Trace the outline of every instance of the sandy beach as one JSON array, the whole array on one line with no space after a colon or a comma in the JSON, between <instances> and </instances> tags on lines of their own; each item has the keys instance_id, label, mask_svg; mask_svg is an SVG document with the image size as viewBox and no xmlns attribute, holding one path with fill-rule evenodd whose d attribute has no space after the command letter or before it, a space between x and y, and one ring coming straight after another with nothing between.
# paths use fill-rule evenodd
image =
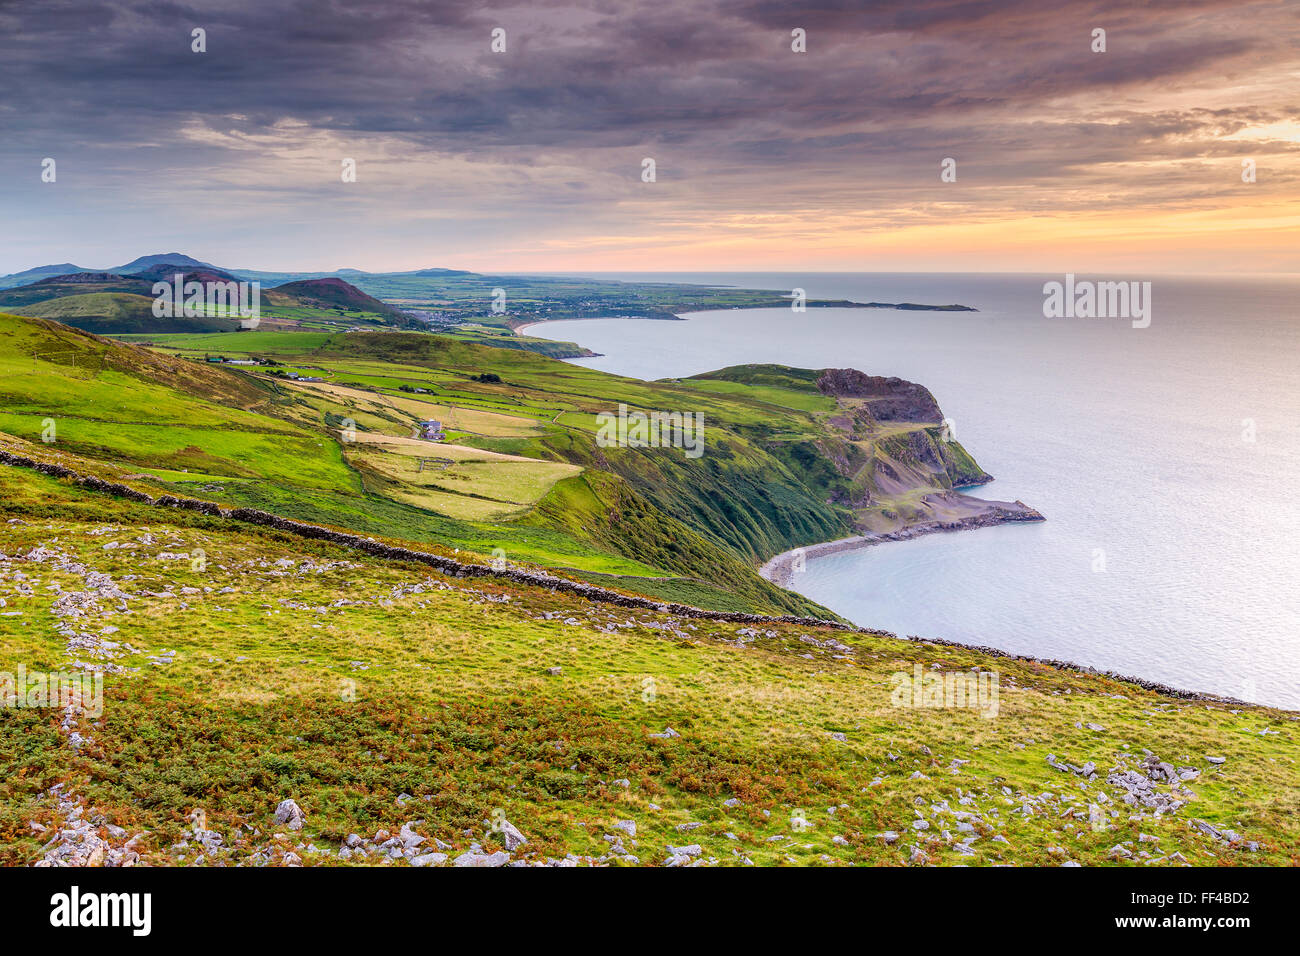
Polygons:
<instances>
[{"instance_id":1,"label":"sandy beach","mask_svg":"<svg viewBox=\"0 0 1300 956\"><path fill-rule=\"evenodd\" d=\"M887 542L909 540L926 534L967 530L1012 522L1046 520L1041 513L1018 500L1011 502L987 500L951 493L945 496L932 496L942 501L950 512L966 511L961 515L916 523L893 531L867 533L792 549L777 555L765 563L759 570L760 576L781 587L793 590L794 576L804 569L808 560L832 554L855 550Z\"/></svg>"}]
</instances>

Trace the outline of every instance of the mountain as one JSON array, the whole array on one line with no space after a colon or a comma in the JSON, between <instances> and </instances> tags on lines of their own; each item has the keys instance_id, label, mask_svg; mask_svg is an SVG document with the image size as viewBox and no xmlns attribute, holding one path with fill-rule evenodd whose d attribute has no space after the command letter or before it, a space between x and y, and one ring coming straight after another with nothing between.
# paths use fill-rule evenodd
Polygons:
<instances>
[{"instance_id":1,"label":"mountain","mask_svg":"<svg viewBox=\"0 0 1300 956\"><path fill-rule=\"evenodd\" d=\"M88 272L84 271L47 277L25 285L0 290L0 311L18 312L33 304L68 296L79 296L94 293L126 293L141 296L150 296L153 282L133 276L128 277L106 272Z\"/></svg>"},{"instance_id":2,"label":"mountain","mask_svg":"<svg viewBox=\"0 0 1300 956\"><path fill-rule=\"evenodd\" d=\"M153 282L161 281L172 282L178 273L182 276L182 282L237 282L242 281L229 272L210 266L191 267L178 263L160 263L140 270L132 274L136 278L143 279Z\"/></svg>"},{"instance_id":3,"label":"mountain","mask_svg":"<svg viewBox=\"0 0 1300 956\"><path fill-rule=\"evenodd\" d=\"M934 424L899 418L931 409L919 385L838 371L748 365L678 382L645 382L439 335L395 332L251 332L206 338L314 372L309 383L275 376L280 366L234 368L205 361L205 342L158 351L124 345L43 320L0 315L0 592L5 600L0 649L9 660L56 661L103 676L103 709L6 707L0 730L6 760L0 864L269 865L561 865L1062 866L1296 865L1299 839L1296 714L1185 693L1068 664L849 627L806 598L761 580L754 568L766 554L844 533L852 515L829 500L847 443L877 460L873 495L892 508L928 493L920 486L897 492L899 466L946 492ZM634 409L696 409L707 419L706 452L597 444L598 415L626 403ZM436 417L453 440L416 441L411 425Z\"/></svg>"},{"instance_id":4,"label":"mountain","mask_svg":"<svg viewBox=\"0 0 1300 956\"><path fill-rule=\"evenodd\" d=\"M158 317L153 314L154 285L158 282L172 283L179 273L183 283L236 282L235 277L221 270L207 267L191 268L178 263L163 263L147 267L131 276L107 272L82 272L48 277L26 285L0 291L0 309L27 316L51 319L76 328L100 334L154 334L224 332L239 329L239 322L222 316ZM261 304L268 305L264 293Z\"/></svg>"},{"instance_id":5,"label":"mountain","mask_svg":"<svg viewBox=\"0 0 1300 956\"><path fill-rule=\"evenodd\" d=\"M156 282L173 283L179 274L183 283L224 283L245 281L235 274L212 266L166 261L143 265L132 273L82 271L39 278L24 285L0 289L0 311L54 319L76 327L103 334L227 331L238 326L220 316L167 319L156 319L136 301L141 297L152 299ZM262 289L260 300L262 316L269 323L294 326L299 323L342 322L409 327L417 324L413 318L336 277L292 281L273 290ZM137 259L134 266L148 259L171 258L154 256Z\"/></svg>"},{"instance_id":6,"label":"mountain","mask_svg":"<svg viewBox=\"0 0 1300 956\"><path fill-rule=\"evenodd\" d=\"M64 274L90 271L71 263L60 263L62 264L45 265L0 277L0 289L23 285L42 278Z\"/></svg>"},{"instance_id":7,"label":"mountain","mask_svg":"<svg viewBox=\"0 0 1300 956\"><path fill-rule=\"evenodd\" d=\"M215 267L210 264L180 253L167 253L142 256L124 265L108 270L119 274L139 272L156 265L178 265L190 267L211 269Z\"/></svg>"},{"instance_id":8,"label":"mountain","mask_svg":"<svg viewBox=\"0 0 1300 956\"><path fill-rule=\"evenodd\" d=\"M273 305L289 305L295 303L313 308L351 312L365 312L407 322L407 316L401 311L376 298L369 295L347 282L336 277L300 280L283 284L266 291Z\"/></svg>"},{"instance_id":9,"label":"mountain","mask_svg":"<svg viewBox=\"0 0 1300 956\"><path fill-rule=\"evenodd\" d=\"M420 270L402 274L419 277L436 277L467 276L474 274L465 270L459 270L440 268L427 268Z\"/></svg>"}]
</instances>

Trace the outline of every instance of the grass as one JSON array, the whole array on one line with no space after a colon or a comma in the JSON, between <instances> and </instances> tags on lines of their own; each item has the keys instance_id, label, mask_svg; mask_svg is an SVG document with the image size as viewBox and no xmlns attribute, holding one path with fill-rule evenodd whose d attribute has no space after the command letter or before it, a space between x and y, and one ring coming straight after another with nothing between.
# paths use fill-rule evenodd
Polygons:
<instances>
[{"instance_id":1,"label":"grass","mask_svg":"<svg viewBox=\"0 0 1300 956\"><path fill-rule=\"evenodd\" d=\"M657 579L656 594L707 601L709 607L830 615L805 598L773 587L754 573L763 560L790 548L930 517L924 496L983 473L965 451L924 423L888 423L853 441L834 422L853 411L818 391L816 371L765 365L726 369L680 381L642 382L559 362L545 356L419 332L290 333L263 329L216 336L173 336L159 352L119 348L81 335L82 366L43 358L69 342L56 325L0 319L0 332L26 341L0 362L0 392L11 400L0 416L0 430L35 442L53 419L61 449L171 479L196 494L188 472L225 478L200 490L213 501L264 508L286 516L399 538L478 550L486 537L516 560L562 567L579 574L634 574ZM635 410L697 413L704 422L704 457L688 458L679 450L597 446L598 417L625 405ZM346 447L346 433L407 438L427 418L442 421L452 443L531 462L456 466L440 472L417 471L411 457L425 454L423 447ZM325 381L305 383L274 378L264 366L236 370L196 361L215 339L229 347L221 353L255 355ZM875 478L880 465L905 476L911 487L886 486ZM429 444L428 456L462 457Z\"/></svg>"},{"instance_id":2,"label":"grass","mask_svg":"<svg viewBox=\"0 0 1300 956\"><path fill-rule=\"evenodd\" d=\"M224 504L261 507L290 517L455 548L504 548L514 561L540 563L584 573L679 578L692 598L712 598L713 606L828 615L806 599L770 586L753 572L754 558L805 541L837 536L842 519L768 453L738 432L716 442L717 459L695 464L677 453L595 448L596 415L627 400L645 408L702 406L711 420L758 428L772 413L729 398L684 392L681 387L618 378L534 356L421 333L289 333L259 330L220 336L221 340L329 380L322 383L287 383L255 369L237 371L159 352L120 348L48 323L0 318L0 335L17 340L0 361L0 391L9 401L0 416L0 430L32 442L43 439L52 420L59 450L148 474ZM411 462L391 452L344 448L345 429L404 438L428 417L442 419L453 441L493 453L531 459L531 463L460 465L439 474L412 472ZM593 469L603 472L583 486L581 520L565 512L567 479ZM753 501L758 514L729 513L728 500ZM787 431L812 428L787 409ZM61 349L79 348L75 361L59 363ZM213 477L197 491L189 473ZM402 388L433 388L428 400ZM490 370L500 381L479 381Z\"/></svg>"},{"instance_id":3,"label":"grass","mask_svg":"<svg viewBox=\"0 0 1300 956\"><path fill-rule=\"evenodd\" d=\"M634 820L638 834L624 843L643 864L661 864L669 846L698 842L705 858L725 864L902 865L912 859L944 865L1172 864L1174 853L1198 865L1297 864L1300 835L1295 713L1171 699L1111 679L952 648L877 636L770 625L748 636L740 626L590 604L570 596L489 580L467 581L222 519L137 506L18 469L4 468L0 551L12 558L39 547L62 553L71 562L0 560L0 593L16 616L0 618L0 669L57 667L68 657L51 611L57 593L84 590L87 571L109 574L129 593L124 610L108 604L82 626L113 625L134 649L119 662L140 670L107 677L103 718L80 725L92 742L77 753L67 746L57 712L12 708L0 722L0 862L32 863L47 838L30 827L61 822L45 792L57 782L134 834L145 863L192 863L198 856L186 819L198 808L226 841L226 862L278 861L291 848L308 863L336 865L339 840L412 821L418 832L465 850L498 807L530 838L523 857L601 856L615 820ZM984 667L999 674L999 711L894 707L891 678L916 666L950 672ZM1140 764L1143 749L1203 772L1187 785L1196 799L1170 816L1137 815L1103 777L1107 768ZM289 796L309 815L304 833L278 838L270 815ZM1260 843L1259 853L1228 848L1191 825L1200 817ZM973 822L973 856L954 852L958 819L934 808L941 801ZM1095 760L1104 773L1094 782L1047 766L1048 754L1073 763ZM1088 825L1091 804L1106 808L1105 830ZM1132 840L1132 859L1112 861L1110 847ZM803 636L843 641L847 652L813 646ZM204 551L206 566L161 555ZM668 740L649 737L667 725L682 735ZM169 665L151 663L167 648L176 652ZM918 810L932 826L914 831Z\"/></svg>"},{"instance_id":4,"label":"grass","mask_svg":"<svg viewBox=\"0 0 1300 956\"><path fill-rule=\"evenodd\" d=\"M134 344L156 344L164 352L219 354L233 357L270 356L285 354L298 354L319 346L335 333L331 331L303 332L260 330L238 331L218 335L204 334L134 334L113 336L117 340Z\"/></svg>"},{"instance_id":5,"label":"grass","mask_svg":"<svg viewBox=\"0 0 1300 956\"><path fill-rule=\"evenodd\" d=\"M443 449L425 442L413 442L403 445L370 445L359 435L359 440L347 446L350 462L365 474L382 476L394 484L387 493L397 500L438 511L454 511L462 516L481 521L498 521L523 512L545 496L558 481L581 471L579 467L558 462L485 458L470 451L445 452L457 459L450 464L435 464L420 471L418 463L421 458L444 454Z\"/></svg>"}]
</instances>

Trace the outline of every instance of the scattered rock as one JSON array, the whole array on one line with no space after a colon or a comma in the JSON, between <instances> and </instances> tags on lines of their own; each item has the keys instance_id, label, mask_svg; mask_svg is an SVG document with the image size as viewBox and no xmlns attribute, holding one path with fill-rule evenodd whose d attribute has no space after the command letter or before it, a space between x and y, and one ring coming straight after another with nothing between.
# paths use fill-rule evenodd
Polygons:
<instances>
[{"instance_id":1,"label":"scattered rock","mask_svg":"<svg viewBox=\"0 0 1300 956\"><path fill-rule=\"evenodd\" d=\"M528 842L527 838L511 823L507 820L501 819L499 823L495 825L494 831L500 839L507 851L513 851L518 847Z\"/></svg>"},{"instance_id":2,"label":"scattered rock","mask_svg":"<svg viewBox=\"0 0 1300 956\"><path fill-rule=\"evenodd\" d=\"M290 830L301 830L306 818L304 813L293 799L285 799L278 804L274 817L274 823L287 825Z\"/></svg>"}]
</instances>

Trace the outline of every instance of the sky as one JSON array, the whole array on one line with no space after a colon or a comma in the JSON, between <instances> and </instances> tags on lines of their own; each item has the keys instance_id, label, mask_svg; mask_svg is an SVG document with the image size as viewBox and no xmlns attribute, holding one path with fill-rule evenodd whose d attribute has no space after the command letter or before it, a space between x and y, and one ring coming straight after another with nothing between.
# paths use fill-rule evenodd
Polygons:
<instances>
[{"instance_id":1,"label":"sky","mask_svg":"<svg viewBox=\"0 0 1300 956\"><path fill-rule=\"evenodd\" d=\"M0 0L0 274L60 261L101 269L150 253L179 251L224 267L287 270L462 268L477 271L989 271L1167 273L1300 272L1300 2L1085 2L922 0L792 3L779 0L599 0L519 4L313 0L83 2ZM193 30L205 30L206 52L194 52ZM355 160L355 181L343 182L343 160ZM944 159L954 160L955 182L942 179ZM491 49L496 29L504 30L504 53ZM654 160L654 182L643 181L644 160Z\"/></svg>"}]
</instances>

